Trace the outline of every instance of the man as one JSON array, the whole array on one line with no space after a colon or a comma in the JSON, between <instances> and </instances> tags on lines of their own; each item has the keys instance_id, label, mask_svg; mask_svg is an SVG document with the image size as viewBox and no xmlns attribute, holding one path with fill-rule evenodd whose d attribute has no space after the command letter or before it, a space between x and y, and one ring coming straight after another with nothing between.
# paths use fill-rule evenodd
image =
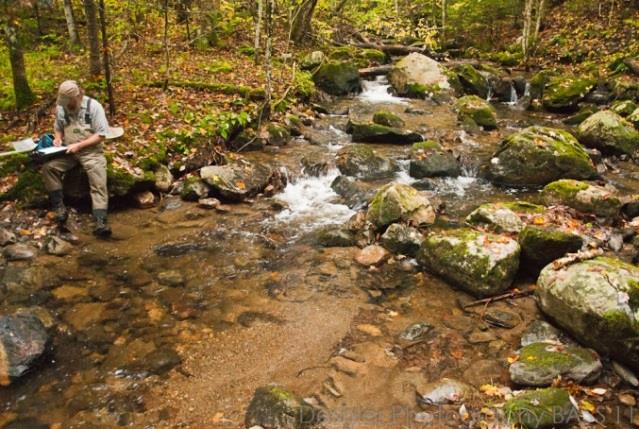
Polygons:
<instances>
[{"instance_id":1,"label":"man","mask_svg":"<svg viewBox=\"0 0 639 429\"><path fill-rule=\"evenodd\" d=\"M54 146L66 146L67 150L65 155L50 161L43 165L42 170L45 186L49 194L50 203L56 219L59 223L63 224L67 221L68 213L63 201L62 179L64 174L79 163L86 172L89 180L93 214L96 222L94 234L99 237L107 237L111 235L111 230L107 223L108 200L106 158L103 153L102 143L106 138L109 127L103 107L99 102L84 95L83 91L75 81L68 80L61 84L58 92L57 107L54 130L55 135Z\"/></svg>"}]
</instances>

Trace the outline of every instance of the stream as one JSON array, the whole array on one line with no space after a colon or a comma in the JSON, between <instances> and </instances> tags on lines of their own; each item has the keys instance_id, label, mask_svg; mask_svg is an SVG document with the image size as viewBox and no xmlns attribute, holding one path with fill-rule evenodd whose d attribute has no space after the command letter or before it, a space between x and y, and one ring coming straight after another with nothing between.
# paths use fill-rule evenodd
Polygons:
<instances>
[{"instance_id":1,"label":"stream","mask_svg":"<svg viewBox=\"0 0 639 429\"><path fill-rule=\"evenodd\" d=\"M82 242L65 258L43 255L30 262L9 262L2 272L6 290L2 297L5 312L27 307L52 320L52 352L32 373L0 391L0 427L19 428L243 428L244 413L256 388L274 382L324 406L327 411L326 428L460 427L457 405L435 422L423 423L412 386L449 377L475 384L509 384L507 359L518 347L521 334L532 321L541 318L533 297L497 302L490 308L515 313L520 321L511 329L493 328L483 320L485 307L462 311L459 305L474 298L419 270L413 260L403 259L370 270L354 262L357 247L318 247L314 236L321 227L345 224L358 210L347 206L330 185L339 174L334 162L338 149L353 144L345 131L348 118L368 118L381 107L402 116L407 128L441 142L461 159L464 173L456 178L431 178L423 188L440 205L439 222L460 225L467 214L482 203L522 199L538 202L538 192L494 187L480 172L503 137L535 123L563 128L560 115L523 111L515 103L494 103L499 119L498 131L462 130L450 103L403 99L391 96L384 78L366 82L362 94L337 99L328 109L338 114L319 115L312 126L313 142L299 137L277 150L246 153L248 159L285 169L290 183L275 196L232 205L228 214L208 210L168 195L154 208L113 213L114 240L104 242L92 239L89 224L78 220L74 228ZM410 145L371 145L377 151L396 160L401 169L394 178L366 183L373 190L392 180L417 185L408 173ZM437 334L429 341L409 347L398 345L398 334L417 322L428 323ZM624 162L605 176L621 190L638 189L637 166ZM327 159L327 172L317 177L305 173L301 159ZM349 353L361 357L350 367L335 371L335 359ZM470 400L464 405L478 414L482 402ZM526 278L514 287L525 288L536 280Z\"/></svg>"}]
</instances>

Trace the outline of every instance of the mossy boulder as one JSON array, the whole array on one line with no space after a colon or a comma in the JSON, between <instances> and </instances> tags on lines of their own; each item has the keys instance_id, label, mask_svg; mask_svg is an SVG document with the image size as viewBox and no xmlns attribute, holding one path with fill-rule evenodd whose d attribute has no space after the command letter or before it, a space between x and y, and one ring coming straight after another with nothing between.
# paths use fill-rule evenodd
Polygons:
<instances>
[{"instance_id":1,"label":"mossy boulder","mask_svg":"<svg viewBox=\"0 0 639 429\"><path fill-rule=\"evenodd\" d=\"M427 197L412 187L408 185L397 183L389 183L378 190L369 205L367 213L367 220L374 224L378 228L382 228L396 222L406 222L416 226L428 225L434 223L436 215L435 211Z\"/></svg>"},{"instance_id":2,"label":"mossy boulder","mask_svg":"<svg viewBox=\"0 0 639 429\"><path fill-rule=\"evenodd\" d=\"M336 164L339 170L342 174L355 177L366 180L371 180L391 177L397 172L399 168L396 162L386 157L381 155L366 145L351 145L340 150L337 155Z\"/></svg>"},{"instance_id":3,"label":"mossy boulder","mask_svg":"<svg viewBox=\"0 0 639 429\"><path fill-rule=\"evenodd\" d=\"M633 100L639 102L639 79L633 76L625 75L621 75L615 79L613 83L613 92L616 99L623 100Z\"/></svg>"},{"instance_id":4,"label":"mossy boulder","mask_svg":"<svg viewBox=\"0 0 639 429\"><path fill-rule=\"evenodd\" d=\"M630 114L627 118L628 121L633 124L636 129L639 129L639 108L638 108Z\"/></svg>"},{"instance_id":5,"label":"mossy boulder","mask_svg":"<svg viewBox=\"0 0 639 429\"><path fill-rule=\"evenodd\" d=\"M258 135L257 131L252 128L247 128L243 130L234 138L227 143L228 149L241 152L255 151L262 150L265 146L267 142L265 136Z\"/></svg>"},{"instance_id":6,"label":"mossy boulder","mask_svg":"<svg viewBox=\"0 0 639 429\"><path fill-rule=\"evenodd\" d=\"M431 233L426 237L418 254L418 260L425 269L438 275L473 294L481 297L497 295L511 286L519 266L520 248L518 242L508 237L489 233L483 233L472 229L463 228Z\"/></svg>"},{"instance_id":7,"label":"mossy boulder","mask_svg":"<svg viewBox=\"0 0 639 429\"><path fill-rule=\"evenodd\" d=\"M348 123L347 131L352 134L352 142L375 143L400 144L409 144L423 140L420 134L370 122L362 122L352 121Z\"/></svg>"},{"instance_id":8,"label":"mossy boulder","mask_svg":"<svg viewBox=\"0 0 639 429\"><path fill-rule=\"evenodd\" d=\"M557 76L557 73L553 70L542 70L533 75L530 81L530 92L531 98L536 99L542 99L546 86L551 79Z\"/></svg>"},{"instance_id":9,"label":"mossy boulder","mask_svg":"<svg viewBox=\"0 0 639 429\"><path fill-rule=\"evenodd\" d=\"M577 134L580 142L586 146L598 149L605 153L634 155L639 149L639 132L633 127L632 123L613 112L609 110L605 110L593 114L578 126Z\"/></svg>"},{"instance_id":10,"label":"mossy boulder","mask_svg":"<svg viewBox=\"0 0 639 429\"><path fill-rule=\"evenodd\" d=\"M633 113L638 107L634 101L630 100L618 100L611 106L610 110L618 114L623 117L627 117Z\"/></svg>"},{"instance_id":11,"label":"mossy boulder","mask_svg":"<svg viewBox=\"0 0 639 429\"><path fill-rule=\"evenodd\" d=\"M568 379L580 384L592 384L601 376L602 364L597 353L593 350L573 345L564 345L559 343L537 342L525 346L518 351L517 355L518 359L510 365L509 370L512 382L518 385L540 387L550 386L557 377Z\"/></svg>"},{"instance_id":12,"label":"mossy boulder","mask_svg":"<svg viewBox=\"0 0 639 429\"><path fill-rule=\"evenodd\" d=\"M634 339L639 335L639 323L637 319L639 308L639 267L624 262L619 259L601 256L593 259L578 262L562 267L556 267L551 264L545 267L538 278L536 292L541 310L563 328L584 344L627 365L635 371L639 371L639 353Z\"/></svg>"},{"instance_id":13,"label":"mossy boulder","mask_svg":"<svg viewBox=\"0 0 639 429\"><path fill-rule=\"evenodd\" d=\"M519 214L544 213L545 207L523 201L515 201L513 202L507 202L489 203L483 204L469 214L466 218L466 222L471 225L480 225L489 227L495 232L519 233L523 229L524 225Z\"/></svg>"},{"instance_id":14,"label":"mossy boulder","mask_svg":"<svg viewBox=\"0 0 639 429\"><path fill-rule=\"evenodd\" d=\"M359 68L365 68L372 64L384 64L387 58L385 52L375 49L360 49L349 46L342 46L334 49L330 52L329 57L332 60L339 61L350 62Z\"/></svg>"},{"instance_id":15,"label":"mossy boulder","mask_svg":"<svg viewBox=\"0 0 639 429\"><path fill-rule=\"evenodd\" d=\"M181 198L186 201L197 201L208 196L210 191L208 186L203 180L196 176L189 176L184 180L182 184L182 188L180 194Z\"/></svg>"},{"instance_id":16,"label":"mossy boulder","mask_svg":"<svg viewBox=\"0 0 639 429\"><path fill-rule=\"evenodd\" d=\"M390 84L398 95L414 98L424 98L430 93L435 93L441 91L446 91L451 88L444 67L438 62L424 55L417 53L411 53L396 63L388 76Z\"/></svg>"},{"instance_id":17,"label":"mossy boulder","mask_svg":"<svg viewBox=\"0 0 639 429\"><path fill-rule=\"evenodd\" d=\"M263 190L268 184L272 174L272 170L266 165L240 160L234 163L220 166L211 166L203 167L200 171L200 178L210 187L212 195L230 201L237 202L254 196Z\"/></svg>"},{"instance_id":18,"label":"mossy boulder","mask_svg":"<svg viewBox=\"0 0 639 429\"><path fill-rule=\"evenodd\" d=\"M553 128L538 126L532 126L505 138L491 160L489 168L489 174L492 180L497 183L510 186L542 186L555 180L564 178L589 179L597 175L596 169L587 152L569 132Z\"/></svg>"},{"instance_id":19,"label":"mossy boulder","mask_svg":"<svg viewBox=\"0 0 639 429\"><path fill-rule=\"evenodd\" d=\"M568 116L561 121L567 125L578 125L594 114L600 110L596 106L591 104L588 104L581 106L577 112Z\"/></svg>"},{"instance_id":20,"label":"mossy boulder","mask_svg":"<svg viewBox=\"0 0 639 429\"><path fill-rule=\"evenodd\" d=\"M357 67L347 62L328 61L321 65L313 77L316 86L322 90L329 94L338 96L345 95L352 93L356 93L361 91L361 81Z\"/></svg>"},{"instance_id":21,"label":"mossy boulder","mask_svg":"<svg viewBox=\"0 0 639 429\"><path fill-rule=\"evenodd\" d=\"M143 172L140 174L135 174L109 162L107 164L107 184L109 196L113 198L122 198L129 197L136 193L151 190L155 188L155 174L152 172ZM90 199L90 190L88 177L84 169L80 166L76 166L65 174L63 181L63 186L65 197L77 201Z\"/></svg>"},{"instance_id":22,"label":"mossy boulder","mask_svg":"<svg viewBox=\"0 0 639 429\"><path fill-rule=\"evenodd\" d=\"M476 68L469 64L463 64L455 67L454 70L457 75L466 94L477 95L483 99L487 99L489 94L489 83L486 77L479 72Z\"/></svg>"},{"instance_id":23,"label":"mossy boulder","mask_svg":"<svg viewBox=\"0 0 639 429\"><path fill-rule=\"evenodd\" d=\"M496 113L493 107L487 102L479 97L474 95L465 96L457 100L455 104L459 120L463 122L469 119L485 129L495 129L497 126Z\"/></svg>"},{"instance_id":24,"label":"mossy boulder","mask_svg":"<svg viewBox=\"0 0 639 429\"><path fill-rule=\"evenodd\" d=\"M584 99L592 90L595 87L596 81L589 78L582 78L574 76L554 76L549 79L546 84L543 93L543 106L550 111L558 111L562 112L569 111L574 111L578 107L578 103Z\"/></svg>"},{"instance_id":25,"label":"mossy boulder","mask_svg":"<svg viewBox=\"0 0 639 429\"><path fill-rule=\"evenodd\" d=\"M11 188L0 196L1 201L15 200L20 207L27 208L43 208L48 206L48 197L41 174L35 169L28 168L22 171L17 174L17 180Z\"/></svg>"},{"instance_id":26,"label":"mossy boulder","mask_svg":"<svg viewBox=\"0 0 639 429\"><path fill-rule=\"evenodd\" d=\"M402 224L397 223L389 226L381 238L382 243L385 248L394 253L410 256L412 257L416 255L423 241L423 235L415 228Z\"/></svg>"},{"instance_id":27,"label":"mossy boulder","mask_svg":"<svg viewBox=\"0 0 639 429\"><path fill-rule=\"evenodd\" d=\"M509 422L520 425L528 429L541 429L557 427L564 425L578 418L579 412L572 403L569 393L565 390L558 388L550 387L552 388L539 389L522 393L507 401L504 407L504 412Z\"/></svg>"},{"instance_id":28,"label":"mossy boulder","mask_svg":"<svg viewBox=\"0 0 639 429\"><path fill-rule=\"evenodd\" d=\"M381 110L374 113L373 118L373 123L389 127L400 128L404 126L405 122L397 115L389 111L385 110Z\"/></svg>"},{"instance_id":29,"label":"mossy boulder","mask_svg":"<svg viewBox=\"0 0 639 429\"><path fill-rule=\"evenodd\" d=\"M568 179L563 179L551 183L545 186L542 192L542 198L547 205L564 205L585 213L590 213L602 217L613 217L619 214L622 204L621 200L616 195L614 190L580 181Z\"/></svg>"},{"instance_id":30,"label":"mossy boulder","mask_svg":"<svg viewBox=\"0 0 639 429\"><path fill-rule=\"evenodd\" d=\"M452 152L432 148L424 150L422 149L415 150L415 144L412 151L412 157L410 161L409 170L410 176L419 179L429 177L455 177L461 175L461 169L458 161Z\"/></svg>"},{"instance_id":31,"label":"mossy boulder","mask_svg":"<svg viewBox=\"0 0 639 429\"><path fill-rule=\"evenodd\" d=\"M572 232L552 227L546 227L527 225L521 232L519 236L519 242L522 252L521 267L527 271L537 273L545 266L549 263L564 256L568 253L573 253L579 251L583 245L583 238L579 235Z\"/></svg>"},{"instance_id":32,"label":"mossy boulder","mask_svg":"<svg viewBox=\"0 0 639 429\"><path fill-rule=\"evenodd\" d=\"M267 386L257 388L246 412L245 419L245 427L249 428L257 426L265 428L282 429L303 429L312 427L317 422L318 412L297 395L279 386Z\"/></svg>"},{"instance_id":33,"label":"mossy boulder","mask_svg":"<svg viewBox=\"0 0 639 429\"><path fill-rule=\"evenodd\" d=\"M274 146L284 146L289 142L291 138L291 134L289 130L285 127L281 125L273 123L269 123L266 127L267 137L267 144Z\"/></svg>"},{"instance_id":34,"label":"mossy boulder","mask_svg":"<svg viewBox=\"0 0 639 429\"><path fill-rule=\"evenodd\" d=\"M437 142L433 140L427 140L414 143L411 148L411 154L414 156L422 152L426 152L430 150L439 150L443 147Z\"/></svg>"},{"instance_id":35,"label":"mossy boulder","mask_svg":"<svg viewBox=\"0 0 639 429\"><path fill-rule=\"evenodd\" d=\"M302 70L309 71L317 69L323 63L326 61L326 55L321 51L314 51L304 56L300 64L300 69Z\"/></svg>"}]
</instances>

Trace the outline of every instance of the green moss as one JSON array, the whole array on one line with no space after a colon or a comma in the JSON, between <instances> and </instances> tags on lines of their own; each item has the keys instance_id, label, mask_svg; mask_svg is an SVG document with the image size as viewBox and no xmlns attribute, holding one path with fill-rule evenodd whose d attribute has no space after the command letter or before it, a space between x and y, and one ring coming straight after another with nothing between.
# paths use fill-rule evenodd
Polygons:
<instances>
[{"instance_id":1,"label":"green moss","mask_svg":"<svg viewBox=\"0 0 639 429\"><path fill-rule=\"evenodd\" d=\"M166 164L168 160L168 150L166 145L159 143L138 155L136 165L144 171L154 171L162 164Z\"/></svg>"},{"instance_id":2,"label":"green moss","mask_svg":"<svg viewBox=\"0 0 639 429\"><path fill-rule=\"evenodd\" d=\"M588 183L576 180L570 179L562 179L549 184L544 187L544 191L555 193L563 198L571 198L575 196L579 191L586 190L590 186Z\"/></svg>"},{"instance_id":3,"label":"green moss","mask_svg":"<svg viewBox=\"0 0 639 429\"><path fill-rule=\"evenodd\" d=\"M511 210L516 213L525 213L529 214L538 213L542 213L546 211L546 207L528 202L524 201L515 201L513 202L498 203L502 206Z\"/></svg>"},{"instance_id":4,"label":"green moss","mask_svg":"<svg viewBox=\"0 0 639 429\"><path fill-rule=\"evenodd\" d=\"M462 85L466 93L477 95L485 100L488 96L489 86L487 79L482 75L470 64L463 64L456 67L455 70Z\"/></svg>"},{"instance_id":5,"label":"green moss","mask_svg":"<svg viewBox=\"0 0 639 429\"><path fill-rule=\"evenodd\" d=\"M324 91L332 95L346 95L350 93L357 92L361 89L361 83L358 69L354 66L346 62L329 61L321 65L313 77L315 84Z\"/></svg>"},{"instance_id":6,"label":"green moss","mask_svg":"<svg viewBox=\"0 0 639 429\"><path fill-rule=\"evenodd\" d=\"M34 168L28 168L19 174L17 181L13 187L0 196L0 201L14 200L18 202L19 206L26 208L44 207L47 203L47 194L42 177L39 171Z\"/></svg>"},{"instance_id":7,"label":"green moss","mask_svg":"<svg viewBox=\"0 0 639 429\"><path fill-rule=\"evenodd\" d=\"M488 129L493 129L497 127L496 117L496 113L492 106L482 99L474 95L461 97L456 103L455 108L457 109L459 118L462 122L468 118L473 120L478 125Z\"/></svg>"},{"instance_id":8,"label":"green moss","mask_svg":"<svg viewBox=\"0 0 639 429\"><path fill-rule=\"evenodd\" d=\"M295 94L299 97L305 100L309 99L316 93L316 89L312 74L306 71L300 71L295 73L294 82L295 90Z\"/></svg>"},{"instance_id":9,"label":"green moss","mask_svg":"<svg viewBox=\"0 0 639 429\"><path fill-rule=\"evenodd\" d=\"M405 96L411 98L421 99L426 98L429 92L427 86L422 84L414 83L407 83L405 89Z\"/></svg>"},{"instance_id":10,"label":"green moss","mask_svg":"<svg viewBox=\"0 0 639 429\"><path fill-rule=\"evenodd\" d=\"M633 128L633 124L616 113L609 110L604 110L594 114L581 123L577 131L578 135L580 141L587 146L596 148L606 153L634 155L635 151L639 150L639 131Z\"/></svg>"},{"instance_id":11,"label":"green moss","mask_svg":"<svg viewBox=\"0 0 639 429\"><path fill-rule=\"evenodd\" d=\"M574 110L582 99L594 88L596 81L590 78L581 78L573 76L556 76L549 79L544 89L543 102L544 107L550 110L557 111Z\"/></svg>"},{"instance_id":12,"label":"green moss","mask_svg":"<svg viewBox=\"0 0 639 429\"><path fill-rule=\"evenodd\" d=\"M385 110L381 110L376 112L373 116L373 122L380 125L391 127L399 128L404 126L404 121L400 117L393 113L389 111Z\"/></svg>"},{"instance_id":13,"label":"green moss","mask_svg":"<svg viewBox=\"0 0 639 429\"><path fill-rule=\"evenodd\" d=\"M638 106L634 101L630 100L621 100L616 102L611 106L611 110L616 113L623 117L626 117L632 114L636 110Z\"/></svg>"},{"instance_id":14,"label":"green moss","mask_svg":"<svg viewBox=\"0 0 639 429\"><path fill-rule=\"evenodd\" d=\"M437 142L433 140L427 140L425 141L417 142L412 145L411 150L412 154L415 154L421 151L428 152L426 151L435 150L439 150L441 149L441 145Z\"/></svg>"},{"instance_id":15,"label":"green moss","mask_svg":"<svg viewBox=\"0 0 639 429\"><path fill-rule=\"evenodd\" d=\"M548 388L525 392L506 402L504 409L506 417L510 422L520 424L529 429L538 429L552 427L572 420L576 415L567 391L557 388Z\"/></svg>"},{"instance_id":16,"label":"green moss","mask_svg":"<svg viewBox=\"0 0 639 429\"><path fill-rule=\"evenodd\" d=\"M522 348L519 353L519 358L518 362L532 364L538 367L555 368L570 367L576 360L568 353L549 350L549 344L541 342L542 343L532 343ZM580 350L576 347L575 350Z\"/></svg>"},{"instance_id":17,"label":"green moss","mask_svg":"<svg viewBox=\"0 0 639 429\"><path fill-rule=\"evenodd\" d=\"M375 49L366 49L362 50L360 55L370 61L375 62L382 64L386 62L386 55L383 51Z\"/></svg>"}]
</instances>

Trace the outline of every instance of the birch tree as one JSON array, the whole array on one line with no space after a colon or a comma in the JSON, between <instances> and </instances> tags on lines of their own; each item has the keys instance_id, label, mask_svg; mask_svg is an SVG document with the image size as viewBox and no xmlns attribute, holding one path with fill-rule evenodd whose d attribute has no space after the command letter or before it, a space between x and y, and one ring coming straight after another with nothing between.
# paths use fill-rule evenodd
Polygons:
<instances>
[{"instance_id":1,"label":"birch tree","mask_svg":"<svg viewBox=\"0 0 639 429\"><path fill-rule=\"evenodd\" d=\"M80 40L78 34L71 0L63 0L63 6L67 28L69 35L69 39L70 45L75 47L80 46Z\"/></svg>"}]
</instances>

